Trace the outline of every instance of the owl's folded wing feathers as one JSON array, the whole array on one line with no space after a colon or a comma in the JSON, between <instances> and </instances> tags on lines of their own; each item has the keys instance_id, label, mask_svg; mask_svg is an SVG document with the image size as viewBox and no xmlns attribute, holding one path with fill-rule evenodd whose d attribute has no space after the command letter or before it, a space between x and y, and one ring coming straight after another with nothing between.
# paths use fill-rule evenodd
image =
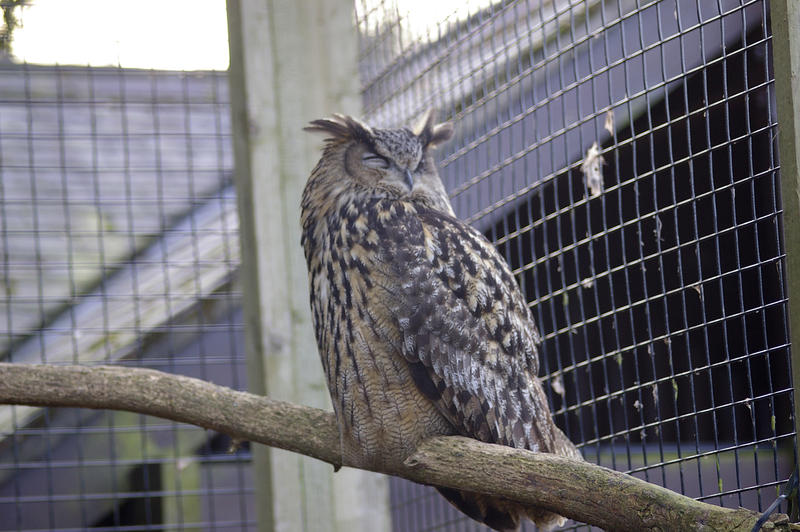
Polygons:
<instances>
[{"instance_id":1,"label":"owl's folded wing feathers","mask_svg":"<svg viewBox=\"0 0 800 532\"><path fill-rule=\"evenodd\" d=\"M507 265L494 248L480 233L457 219L433 210L422 210L393 226L392 237L381 240L381 253L385 274L374 279L387 292L390 310L402 332L402 354L410 366L416 385L453 424L459 433L485 441L553 453L562 435L553 424L546 399L536 376L538 368L537 335L525 302Z\"/></svg>"}]
</instances>

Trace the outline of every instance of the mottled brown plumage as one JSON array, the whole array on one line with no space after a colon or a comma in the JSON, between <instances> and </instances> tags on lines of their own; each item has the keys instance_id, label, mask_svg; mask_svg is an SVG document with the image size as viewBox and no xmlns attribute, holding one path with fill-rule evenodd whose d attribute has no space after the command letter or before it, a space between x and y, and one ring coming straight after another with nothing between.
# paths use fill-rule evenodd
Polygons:
<instances>
[{"instance_id":1,"label":"mottled brown plumage","mask_svg":"<svg viewBox=\"0 0 800 532\"><path fill-rule=\"evenodd\" d=\"M328 134L323 156L310 177L302 198L303 244L309 272L310 297L316 337L341 433L344 462L360 466L392 466L402 462L424 438L434 435L460 434L493 443L580 458L578 451L554 424L538 377L538 336L527 305L506 263L482 234L455 218L432 159L432 149L452 136L450 124L435 125L429 112L416 129L374 129L348 116L313 121L307 129ZM440 488L444 496L471 517L499 530L515 530L525 514L544 528L561 522L561 517L546 511L472 493Z\"/></svg>"}]
</instances>

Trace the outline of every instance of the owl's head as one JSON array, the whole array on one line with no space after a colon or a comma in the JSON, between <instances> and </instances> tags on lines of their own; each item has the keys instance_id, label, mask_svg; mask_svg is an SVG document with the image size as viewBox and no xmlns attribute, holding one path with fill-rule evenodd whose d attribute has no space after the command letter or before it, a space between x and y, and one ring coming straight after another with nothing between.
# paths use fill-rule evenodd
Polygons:
<instances>
[{"instance_id":1,"label":"owl's head","mask_svg":"<svg viewBox=\"0 0 800 532\"><path fill-rule=\"evenodd\" d=\"M376 194L398 198L426 193L433 194L444 194L431 153L435 147L449 140L453 134L453 127L450 123L435 124L433 111L429 110L415 128L383 129L373 128L352 117L336 114L333 118L314 120L304 130L328 134L325 152L316 172L341 169L345 175L338 174L337 179L349 179L362 189ZM451 209L445 195L446 206L441 206L446 210Z\"/></svg>"}]
</instances>

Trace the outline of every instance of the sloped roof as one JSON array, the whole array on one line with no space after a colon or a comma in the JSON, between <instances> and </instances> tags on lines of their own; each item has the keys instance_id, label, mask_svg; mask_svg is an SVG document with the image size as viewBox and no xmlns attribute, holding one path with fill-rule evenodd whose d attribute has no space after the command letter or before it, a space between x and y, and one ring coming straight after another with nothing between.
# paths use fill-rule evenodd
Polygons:
<instances>
[{"instance_id":1,"label":"sloped roof","mask_svg":"<svg viewBox=\"0 0 800 532\"><path fill-rule=\"evenodd\" d=\"M71 296L85 293L108 273L130 263L134 256L171 226L181 216L213 196L232 178L225 74L185 74L109 69L12 67L0 68L0 257L0 288L5 294L5 304L0 307L0 354L6 351L10 344L39 327L57 310L71 303Z\"/></svg>"},{"instance_id":2,"label":"sloped roof","mask_svg":"<svg viewBox=\"0 0 800 532\"><path fill-rule=\"evenodd\" d=\"M14 362L85 363L115 360L130 350L137 336L158 327L228 281L239 262L236 207L232 179L232 164L226 75L222 73L197 74L110 69L7 66L0 69L0 288L4 293L0 307L0 358ZM10 427L10 408L0 409L0 434ZM17 426L22 414L17 408Z\"/></svg>"},{"instance_id":3,"label":"sloped roof","mask_svg":"<svg viewBox=\"0 0 800 532\"><path fill-rule=\"evenodd\" d=\"M760 23L760 17L741 17L737 0L703 3L688 2L654 3L644 8L634 0L612 3L599 1L544 0L539 3L496 3L464 20L448 19L422 36L409 31L408 19L426 17L424 12L408 13L403 25L396 20L400 13L382 12L386 7L380 2L367 3L388 21L382 25L370 25L379 15L363 15L359 22L362 33L362 78L364 82L364 103L368 122L383 125L409 124L428 107L436 107L456 123L456 139L440 149L440 173L457 215L484 230L515 209L536 186L571 168L578 169L594 142L601 146L613 137L605 123L610 120L611 130L624 128L691 74L741 38L742 32ZM572 43L565 52L559 43L565 38Z\"/></svg>"}]
</instances>

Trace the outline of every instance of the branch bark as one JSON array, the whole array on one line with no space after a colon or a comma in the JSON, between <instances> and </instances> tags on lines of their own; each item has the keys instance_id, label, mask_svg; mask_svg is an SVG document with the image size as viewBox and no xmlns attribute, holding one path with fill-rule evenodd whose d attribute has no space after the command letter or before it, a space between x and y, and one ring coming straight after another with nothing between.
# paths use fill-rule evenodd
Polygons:
<instances>
[{"instance_id":1,"label":"branch bark","mask_svg":"<svg viewBox=\"0 0 800 532\"><path fill-rule=\"evenodd\" d=\"M544 507L565 516L609 530L700 530L750 531L761 514L744 509L727 509L700 502L628 475L588 463L481 442L464 437L436 437L424 442L402 467L395 470L376 470L418 482L501 496L527 504ZM328 462L337 468L343 465L339 448L339 435L333 413L233 390L197 379L146 369L106 366L61 366L0 363L0 404L125 410L192 424L226 434L237 440L247 440L300 453ZM763 529L789 530L788 517L774 515Z\"/></svg>"}]
</instances>

